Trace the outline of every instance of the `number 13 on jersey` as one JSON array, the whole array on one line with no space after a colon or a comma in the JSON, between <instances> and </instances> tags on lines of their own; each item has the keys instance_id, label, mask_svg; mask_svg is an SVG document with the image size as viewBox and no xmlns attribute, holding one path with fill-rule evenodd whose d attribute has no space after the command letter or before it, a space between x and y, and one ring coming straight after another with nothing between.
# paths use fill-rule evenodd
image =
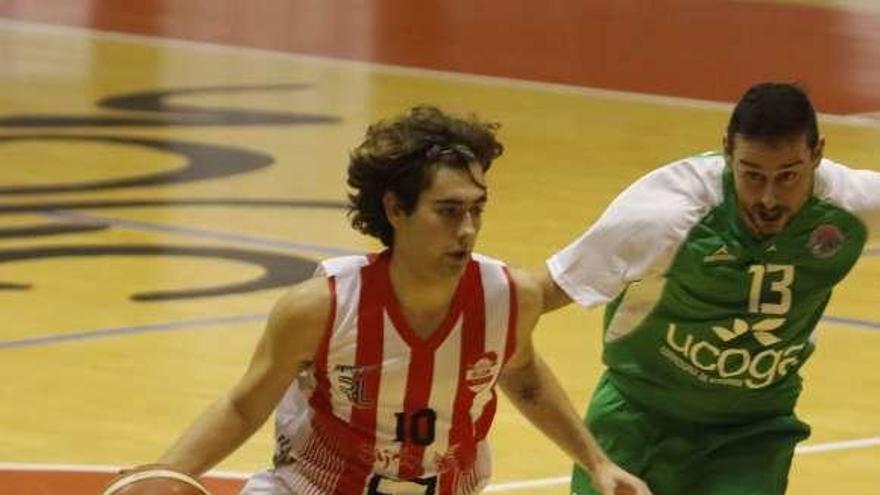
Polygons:
<instances>
[{"instance_id":1,"label":"number 13 on jersey","mask_svg":"<svg viewBox=\"0 0 880 495\"><path fill-rule=\"evenodd\" d=\"M793 265L765 264L767 265L750 265L749 270L751 277L751 285L749 295L749 312L776 315L783 315L789 312L792 300L792 293L791 286L794 280L795 271ZM769 293L765 295L764 291L765 279L769 280Z\"/></svg>"}]
</instances>

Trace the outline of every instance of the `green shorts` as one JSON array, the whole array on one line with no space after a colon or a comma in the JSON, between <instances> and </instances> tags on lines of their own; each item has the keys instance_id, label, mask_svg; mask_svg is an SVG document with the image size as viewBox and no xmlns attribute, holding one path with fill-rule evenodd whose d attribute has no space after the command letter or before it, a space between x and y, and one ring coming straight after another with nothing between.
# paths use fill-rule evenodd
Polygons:
<instances>
[{"instance_id":1,"label":"green shorts","mask_svg":"<svg viewBox=\"0 0 880 495\"><path fill-rule=\"evenodd\" d=\"M656 495L782 495L785 491L795 444L809 436L810 427L792 415L777 416L741 425L709 425L679 422L662 418L626 400L604 375L591 401L586 422L609 457L626 470L641 477ZM572 495L598 495L584 471L575 466L571 488Z\"/></svg>"}]
</instances>

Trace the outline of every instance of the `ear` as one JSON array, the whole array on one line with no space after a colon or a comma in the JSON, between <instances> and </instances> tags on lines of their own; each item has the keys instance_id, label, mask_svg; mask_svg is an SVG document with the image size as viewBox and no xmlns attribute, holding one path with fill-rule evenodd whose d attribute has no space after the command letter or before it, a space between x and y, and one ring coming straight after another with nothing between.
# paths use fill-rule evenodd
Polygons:
<instances>
[{"instance_id":1,"label":"ear","mask_svg":"<svg viewBox=\"0 0 880 495\"><path fill-rule=\"evenodd\" d=\"M731 150L730 145L731 147L733 143L728 143L728 138L726 133L722 133L722 148L723 154L726 158L730 158L731 154L730 152Z\"/></svg>"},{"instance_id":2,"label":"ear","mask_svg":"<svg viewBox=\"0 0 880 495\"><path fill-rule=\"evenodd\" d=\"M824 136L820 135L817 141L817 143L812 153L813 167L817 167L821 161L824 155L824 151L825 141Z\"/></svg>"},{"instance_id":3,"label":"ear","mask_svg":"<svg viewBox=\"0 0 880 495\"><path fill-rule=\"evenodd\" d=\"M390 191L386 191L383 195L382 201L385 214L389 222L395 229L398 228L400 220L405 214L403 208L402 208L398 199L394 193Z\"/></svg>"}]
</instances>

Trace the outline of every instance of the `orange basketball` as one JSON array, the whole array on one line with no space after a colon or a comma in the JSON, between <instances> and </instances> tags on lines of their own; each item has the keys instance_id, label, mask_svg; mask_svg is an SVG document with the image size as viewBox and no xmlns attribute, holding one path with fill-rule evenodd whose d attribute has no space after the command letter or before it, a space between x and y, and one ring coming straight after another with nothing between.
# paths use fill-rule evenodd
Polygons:
<instances>
[{"instance_id":1,"label":"orange basketball","mask_svg":"<svg viewBox=\"0 0 880 495\"><path fill-rule=\"evenodd\" d=\"M112 480L100 495L211 495L209 491L195 478L187 474L162 465L149 465L138 467L123 473Z\"/></svg>"}]
</instances>

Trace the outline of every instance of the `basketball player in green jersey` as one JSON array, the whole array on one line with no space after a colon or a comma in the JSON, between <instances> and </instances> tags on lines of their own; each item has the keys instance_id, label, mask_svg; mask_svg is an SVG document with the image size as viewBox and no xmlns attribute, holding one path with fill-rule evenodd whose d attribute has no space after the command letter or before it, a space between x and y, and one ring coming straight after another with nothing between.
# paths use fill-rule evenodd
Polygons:
<instances>
[{"instance_id":1,"label":"basketball player in green jersey","mask_svg":"<svg viewBox=\"0 0 880 495\"><path fill-rule=\"evenodd\" d=\"M723 152L684 159L650 172L619 195L583 235L547 260L544 272L545 312L575 301L586 308L605 304L603 361L607 366L591 401L585 420L613 461L645 480L656 495L783 495L795 446L811 432L792 412L802 387L798 371L814 350L813 333L835 285L850 271L868 241L880 238L880 173L852 169L823 158L823 138L819 135L813 107L804 92L792 84L763 83L750 88L735 106L723 143ZM574 495L594 494L586 474L576 468L571 488Z\"/></svg>"}]
</instances>

